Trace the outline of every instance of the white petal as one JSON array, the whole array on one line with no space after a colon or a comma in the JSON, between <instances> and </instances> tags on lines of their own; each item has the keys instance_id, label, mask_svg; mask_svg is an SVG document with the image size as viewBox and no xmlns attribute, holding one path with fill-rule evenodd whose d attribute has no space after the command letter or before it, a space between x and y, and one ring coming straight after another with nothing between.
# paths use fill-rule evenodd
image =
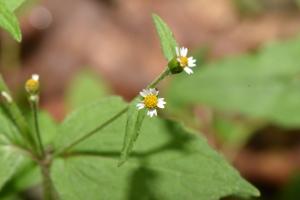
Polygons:
<instances>
[{"instance_id":1,"label":"white petal","mask_svg":"<svg viewBox=\"0 0 300 200\"><path fill-rule=\"evenodd\" d=\"M143 89L140 93L141 96L144 97L145 97L150 94L150 91L147 89Z\"/></svg>"},{"instance_id":2,"label":"white petal","mask_svg":"<svg viewBox=\"0 0 300 200\"><path fill-rule=\"evenodd\" d=\"M177 57L180 56L179 48L177 47L175 48Z\"/></svg>"},{"instance_id":3,"label":"white petal","mask_svg":"<svg viewBox=\"0 0 300 200\"><path fill-rule=\"evenodd\" d=\"M157 107L161 108L162 109L166 107L164 106L166 103L164 100L164 98L159 98L158 100Z\"/></svg>"},{"instance_id":4,"label":"white petal","mask_svg":"<svg viewBox=\"0 0 300 200\"><path fill-rule=\"evenodd\" d=\"M38 74L34 74L33 73L32 78L34 81L38 81L39 79L39 75Z\"/></svg>"},{"instance_id":5,"label":"white petal","mask_svg":"<svg viewBox=\"0 0 300 200\"><path fill-rule=\"evenodd\" d=\"M145 92L143 90L141 93L140 91L140 96L145 97L147 96Z\"/></svg>"},{"instance_id":6,"label":"white petal","mask_svg":"<svg viewBox=\"0 0 300 200\"><path fill-rule=\"evenodd\" d=\"M156 116L157 116L157 112L156 109L151 109L153 110L148 110L147 115L151 117Z\"/></svg>"},{"instance_id":7,"label":"white petal","mask_svg":"<svg viewBox=\"0 0 300 200\"><path fill-rule=\"evenodd\" d=\"M194 63L190 63L189 61L188 66L189 67L195 67L197 65Z\"/></svg>"},{"instance_id":8,"label":"white petal","mask_svg":"<svg viewBox=\"0 0 300 200\"><path fill-rule=\"evenodd\" d=\"M182 57L186 57L188 52L188 49L184 47L181 48L181 52L180 52Z\"/></svg>"},{"instance_id":9,"label":"white petal","mask_svg":"<svg viewBox=\"0 0 300 200\"><path fill-rule=\"evenodd\" d=\"M186 73L190 75L191 74L193 74L193 70L188 67L185 67L184 70Z\"/></svg>"},{"instance_id":10,"label":"white petal","mask_svg":"<svg viewBox=\"0 0 300 200\"><path fill-rule=\"evenodd\" d=\"M156 96L158 95L159 91L154 88L150 88L149 91L150 89L150 94L152 94Z\"/></svg>"},{"instance_id":11,"label":"white petal","mask_svg":"<svg viewBox=\"0 0 300 200\"><path fill-rule=\"evenodd\" d=\"M139 110L144 108L145 107L144 103L138 103L136 106Z\"/></svg>"}]
</instances>

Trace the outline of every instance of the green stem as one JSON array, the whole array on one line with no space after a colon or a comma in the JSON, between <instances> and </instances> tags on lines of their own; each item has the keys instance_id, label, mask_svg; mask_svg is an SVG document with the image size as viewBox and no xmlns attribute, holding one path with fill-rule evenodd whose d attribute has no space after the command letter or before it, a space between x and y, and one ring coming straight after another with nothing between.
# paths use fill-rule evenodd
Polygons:
<instances>
[{"instance_id":1,"label":"green stem","mask_svg":"<svg viewBox=\"0 0 300 200\"><path fill-rule=\"evenodd\" d=\"M93 135L99 131L104 128L117 119L125 113L126 113L129 107L130 106L126 106L124 109L105 122L98 127L97 127L93 130L85 135L62 149L62 150L55 153L55 156L64 154L66 153L75 146L81 142L85 140ZM162 80L167 76L169 75L169 70L167 67L156 79L149 84L146 88L152 88L154 87ZM133 98L136 99L137 97Z\"/></svg>"},{"instance_id":2,"label":"green stem","mask_svg":"<svg viewBox=\"0 0 300 200\"><path fill-rule=\"evenodd\" d=\"M36 98L29 98L30 103L33 115L34 124L35 134L37 141L40 153L43 158L45 154L45 152L44 147L42 141L39 125L38 118L38 96L34 97Z\"/></svg>"},{"instance_id":3,"label":"green stem","mask_svg":"<svg viewBox=\"0 0 300 200\"><path fill-rule=\"evenodd\" d=\"M5 110L7 115L9 118L19 131L25 142L27 146L34 150L36 152L37 147L34 139L30 131L30 129L27 122L16 104L13 100L12 98L10 101L4 100L0 102L2 102L1 106L3 106L4 110ZM8 88L5 83L0 73L0 94L1 92L5 92L8 94L10 93Z\"/></svg>"},{"instance_id":4,"label":"green stem","mask_svg":"<svg viewBox=\"0 0 300 200\"><path fill-rule=\"evenodd\" d=\"M51 162L46 161L45 163L41 163L41 167L43 180L42 182L43 190L44 200L59 200L58 195L53 184L50 174L50 168Z\"/></svg>"},{"instance_id":5,"label":"green stem","mask_svg":"<svg viewBox=\"0 0 300 200\"><path fill-rule=\"evenodd\" d=\"M160 75L147 86L147 88L151 88L156 87L157 84L161 81L167 76L168 76L170 72L168 68L166 68Z\"/></svg>"},{"instance_id":6,"label":"green stem","mask_svg":"<svg viewBox=\"0 0 300 200\"><path fill-rule=\"evenodd\" d=\"M85 140L93 135L104 128L111 123L117 119L124 114L128 110L128 106L125 107L125 108L108 120L102 124L98 127L97 127L93 130L86 134L82 137L65 147L62 150L55 154L55 155L64 154L74 147L75 146L81 142Z\"/></svg>"}]
</instances>

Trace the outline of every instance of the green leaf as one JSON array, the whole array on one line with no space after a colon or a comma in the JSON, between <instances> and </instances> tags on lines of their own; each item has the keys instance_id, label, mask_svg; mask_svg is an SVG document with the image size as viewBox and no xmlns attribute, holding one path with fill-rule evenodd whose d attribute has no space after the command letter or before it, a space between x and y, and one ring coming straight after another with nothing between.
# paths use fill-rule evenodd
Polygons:
<instances>
[{"instance_id":1,"label":"green leaf","mask_svg":"<svg viewBox=\"0 0 300 200\"><path fill-rule=\"evenodd\" d=\"M42 140L44 144L44 146L50 145L54 145L52 144L58 133L58 126L50 114L44 111L41 111L38 116L39 118L39 123L41 135Z\"/></svg>"},{"instance_id":2,"label":"green leaf","mask_svg":"<svg viewBox=\"0 0 300 200\"><path fill-rule=\"evenodd\" d=\"M245 180L240 177L239 173L228 164L223 158L210 148L205 139L185 129L180 125L174 122L157 119L147 119L144 124L136 148L127 164L120 168L116 167L116 161L118 157L118 150L123 141L120 135L126 122L125 115L104 130L101 135L95 135L87 141L76 147L76 149L63 159L55 160L52 170L52 177L57 190L62 200L67 199L77 200L90 199L108 199L121 200L125 199L136 200L144 199L183 200L181 199L190 200L198 199L205 200L216 200L229 195L254 196L258 196L259 192Z\"/></svg>"},{"instance_id":3,"label":"green leaf","mask_svg":"<svg viewBox=\"0 0 300 200\"><path fill-rule=\"evenodd\" d=\"M4 135L0 135L0 164L1 162L0 169L0 190L1 190L5 183L12 178L17 169L21 164L23 162L24 158L17 149L17 148L10 144L7 140Z\"/></svg>"},{"instance_id":4,"label":"green leaf","mask_svg":"<svg viewBox=\"0 0 300 200\"><path fill-rule=\"evenodd\" d=\"M101 77L95 75L95 74L85 71L78 74L71 83L69 90L67 93L67 104L70 105L71 109L78 108L83 105L90 103L91 103L102 98L106 96L110 93L108 87L101 78Z\"/></svg>"},{"instance_id":5,"label":"green leaf","mask_svg":"<svg viewBox=\"0 0 300 200\"><path fill-rule=\"evenodd\" d=\"M130 154L133 149L134 145L140 133L140 130L142 126L146 113L144 110L138 110L136 107L137 102L141 100L137 97L130 105L129 109L127 112L127 121L126 125L124 141L122 149L120 158L119 165L120 166L126 162Z\"/></svg>"},{"instance_id":6,"label":"green leaf","mask_svg":"<svg viewBox=\"0 0 300 200\"><path fill-rule=\"evenodd\" d=\"M255 55L244 55L234 58L230 58L204 66L200 69L194 75L187 78L183 76L175 77L171 87L168 91L168 95L169 103L179 106L194 104L208 105L216 109L229 112L238 112L252 118L262 119L266 121L284 126L293 127L300 127L300 81L299 77L300 69L299 65L300 61L300 38L294 40L282 43L276 43L265 47Z\"/></svg>"},{"instance_id":7,"label":"green leaf","mask_svg":"<svg viewBox=\"0 0 300 200\"><path fill-rule=\"evenodd\" d=\"M14 14L6 5L6 3L3 3L1 0L0 2L0 26L10 33L14 38L16 40L19 42L21 41L21 31L19 25L18 19L17 18Z\"/></svg>"},{"instance_id":8,"label":"green leaf","mask_svg":"<svg viewBox=\"0 0 300 200\"><path fill-rule=\"evenodd\" d=\"M19 131L16 128L10 120L11 119L8 119L3 109L0 106L0 135L2 135L6 138L11 142L19 143L20 144L21 139Z\"/></svg>"},{"instance_id":9,"label":"green leaf","mask_svg":"<svg viewBox=\"0 0 300 200\"><path fill-rule=\"evenodd\" d=\"M26 0L0 0L0 2L6 3L5 4L9 10L14 11L22 5L25 1Z\"/></svg>"},{"instance_id":10,"label":"green leaf","mask_svg":"<svg viewBox=\"0 0 300 200\"><path fill-rule=\"evenodd\" d=\"M215 133L219 140L223 142L223 144L232 148L241 148L248 140L251 135L254 131L252 130L258 129L259 126L253 126L251 123L251 126L238 120L235 120L223 117L218 116L214 118L214 123Z\"/></svg>"},{"instance_id":11,"label":"green leaf","mask_svg":"<svg viewBox=\"0 0 300 200\"><path fill-rule=\"evenodd\" d=\"M116 115L126 111L127 104L119 97L108 97L110 98L105 98L86 106L84 106L77 110L71 113L59 127L58 130L58 134L56 138L54 143L57 149L61 150L69 147L88 136L89 138L89 134L92 133L97 132L98 127L104 126L107 123Z\"/></svg>"},{"instance_id":12,"label":"green leaf","mask_svg":"<svg viewBox=\"0 0 300 200\"><path fill-rule=\"evenodd\" d=\"M176 52L175 50L177 46L178 46L176 41L173 36L173 34L172 32L168 26L158 15L154 14L153 13L152 17L158 34L160 38L160 41L161 45L165 58L169 61L176 56Z\"/></svg>"}]
</instances>

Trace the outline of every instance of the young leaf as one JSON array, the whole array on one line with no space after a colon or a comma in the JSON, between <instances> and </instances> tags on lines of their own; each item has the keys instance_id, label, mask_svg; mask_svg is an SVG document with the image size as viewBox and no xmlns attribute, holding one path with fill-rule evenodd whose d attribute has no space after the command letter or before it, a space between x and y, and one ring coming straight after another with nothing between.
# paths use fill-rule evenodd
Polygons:
<instances>
[{"instance_id":1,"label":"young leaf","mask_svg":"<svg viewBox=\"0 0 300 200\"><path fill-rule=\"evenodd\" d=\"M168 26L158 15L154 14L153 13L152 17L158 34L160 38L160 41L161 45L165 58L169 61L176 56L176 52L175 50L177 46L178 46L176 41L173 36L173 34L169 27Z\"/></svg>"},{"instance_id":2,"label":"young leaf","mask_svg":"<svg viewBox=\"0 0 300 200\"><path fill-rule=\"evenodd\" d=\"M255 55L245 55L234 58L230 58L204 66L196 73L188 79L181 77L175 77L171 87L168 91L168 97L170 104L176 104L181 106L191 104L204 104L223 111L238 112L253 118L260 118L270 122L289 127L298 127L300 124L300 86L299 75L300 69L299 65L300 61L300 38L291 41L270 45L264 48Z\"/></svg>"},{"instance_id":3,"label":"young leaf","mask_svg":"<svg viewBox=\"0 0 300 200\"><path fill-rule=\"evenodd\" d=\"M110 97L108 98L104 98L91 104L84 106L70 114L65 120L58 128L58 134L54 142L56 147L59 151L63 150L67 150L83 140L98 132L99 130L103 128L109 123L114 120L114 117L119 114L120 115L126 111L127 106L125 102L121 98L117 97Z\"/></svg>"},{"instance_id":4,"label":"young leaf","mask_svg":"<svg viewBox=\"0 0 300 200\"><path fill-rule=\"evenodd\" d=\"M6 30L19 42L21 41L21 31L19 25L18 19L17 18L14 14L7 6L5 2L0 1L0 26Z\"/></svg>"},{"instance_id":5,"label":"young leaf","mask_svg":"<svg viewBox=\"0 0 300 200\"><path fill-rule=\"evenodd\" d=\"M75 200L94 199L100 198L105 199L123 200L128 199L132 200L149 199L178 200L192 200L196 199L207 200L216 200L229 195L258 196L260 192L251 185L240 176L238 172L227 163L222 156L213 151L202 137L190 132L175 122L153 119L145 121L138 141L135 150L127 164L120 168L115 165L118 154L119 146L123 143L119 133L122 132L125 121L125 115L112 124L103 132L108 134L95 135L91 138L80 145L64 159L55 160L52 170L52 178L57 190L62 200L69 199Z\"/></svg>"},{"instance_id":6,"label":"young leaf","mask_svg":"<svg viewBox=\"0 0 300 200\"><path fill-rule=\"evenodd\" d=\"M140 133L140 131L143 121L145 117L146 113L144 110L138 110L136 107L137 101L139 101L139 99L135 99L131 104L128 111L127 112L127 121L126 125L124 141L123 146L121 152L120 160L118 165L120 166L125 163L129 156L129 155L133 149L135 143Z\"/></svg>"}]
</instances>

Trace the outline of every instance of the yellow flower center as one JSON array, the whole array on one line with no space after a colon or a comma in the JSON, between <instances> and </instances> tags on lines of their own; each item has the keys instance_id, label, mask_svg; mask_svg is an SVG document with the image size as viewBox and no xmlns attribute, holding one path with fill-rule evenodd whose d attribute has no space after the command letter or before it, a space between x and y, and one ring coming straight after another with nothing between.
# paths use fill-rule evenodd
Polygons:
<instances>
[{"instance_id":1,"label":"yellow flower center","mask_svg":"<svg viewBox=\"0 0 300 200\"><path fill-rule=\"evenodd\" d=\"M156 107L158 102L158 99L156 95L150 94L152 95L149 95L144 98L144 103L145 107L146 107L150 109L152 109Z\"/></svg>"},{"instance_id":2,"label":"yellow flower center","mask_svg":"<svg viewBox=\"0 0 300 200\"><path fill-rule=\"evenodd\" d=\"M179 57L181 67L185 67L188 66L188 58L186 57L181 56L180 59Z\"/></svg>"},{"instance_id":3,"label":"yellow flower center","mask_svg":"<svg viewBox=\"0 0 300 200\"><path fill-rule=\"evenodd\" d=\"M26 91L29 93L37 93L39 89L39 82L35 80L31 79L30 78L27 82L26 80L25 87Z\"/></svg>"}]
</instances>

